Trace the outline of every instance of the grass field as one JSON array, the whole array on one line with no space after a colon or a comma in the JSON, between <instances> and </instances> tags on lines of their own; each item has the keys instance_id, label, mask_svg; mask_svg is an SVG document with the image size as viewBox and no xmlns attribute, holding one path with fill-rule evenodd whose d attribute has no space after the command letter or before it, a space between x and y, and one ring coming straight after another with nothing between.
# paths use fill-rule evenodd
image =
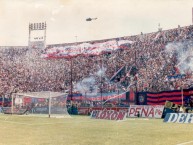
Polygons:
<instances>
[{"instance_id":1,"label":"grass field","mask_svg":"<svg viewBox=\"0 0 193 145\"><path fill-rule=\"evenodd\" d=\"M186 124L164 123L162 119L128 119L125 121L117 121L99 120L91 119L86 116L72 116L72 118L54 118L38 117L22 116L0 115L0 145L174 145L178 144L185 145L185 144L189 145L193 144L193 124Z\"/></svg>"}]
</instances>

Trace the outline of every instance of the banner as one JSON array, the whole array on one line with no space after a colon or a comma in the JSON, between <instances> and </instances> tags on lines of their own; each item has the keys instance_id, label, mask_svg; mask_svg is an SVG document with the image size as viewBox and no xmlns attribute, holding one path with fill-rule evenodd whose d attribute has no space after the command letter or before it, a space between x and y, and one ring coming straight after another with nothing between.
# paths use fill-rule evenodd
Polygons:
<instances>
[{"instance_id":1,"label":"banner","mask_svg":"<svg viewBox=\"0 0 193 145\"><path fill-rule=\"evenodd\" d=\"M114 110L109 110L106 109L102 110L93 110L91 114L91 118L94 119L100 119L115 120L122 120L126 119L127 112L125 111L118 110L120 111Z\"/></svg>"},{"instance_id":2,"label":"banner","mask_svg":"<svg viewBox=\"0 0 193 145\"><path fill-rule=\"evenodd\" d=\"M169 123L169 122L176 123L193 123L193 113L167 113L164 119L164 122Z\"/></svg>"},{"instance_id":3,"label":"banner","mask_svg":"<svg viewBox=\"0 0 193 145\"><path fill-rule=\"evenodd\" d=\"M135 43L133 41L125 40L120 40L119 39L118 44L121 49L127 49L131 47L131 44Z\"/></svg>"},{"instance_id":4,"label":"banner","mask_svg":"<svg viewBox=\"0 0 193 145\"><path fill-rule=\"evenodd\" d=\"M125 65L121 67L110 79L110 81L114 81L116 77L122 73L123 72L125 72L126 67L125 66Z\"/></svg>"},{"instance_id":5,"label":"banner","mask_svg":"<svg viewBox=\"0 0 193 145\"><path fill-rule=\"evenodd\" d=\"M147 96L147 105L164 105L166 101L170 101L176 104L181 105L182 101L182 94L181 90L176 90L174 91L167 91L155 93L149 93L148 91ZM186 104L188 101L190 96L189 91L185 90L183 90L183 102Z\"/></svg>"},{"instance_id":6,"label":"banner","mask_svg":"<svg viewBox=\"0 0 193 145\"><path fill-rule=\"evenodd\" d=\"M68 100L72 100L70 99L74 100L78 101L76 100L83 101L101 101L102 98L103 101L112 100L117 100L115 99L125 100L126 98L126 92L119 94L105 94L101 97L99 93L97 96L93 97L86 96L82 96L82 94L75 96L77 95L73 95L71 99L71 97L69 94L68 99Z\"/></svg>"},{"instance_id":7,"label":"banner","mask_svg":"<svg viewBox=\"0 0 193 145\"><path fill-rule=\"evenodd\" d=\"M128 117L137 117L139 113L140 118L141 117L150 118L161 118L163 113L164 106L160 105L155 106L141 105L130 105L130 107L128 113Z\"/></svg>"},{"instance_id":8,"label":"banner","mask_svg":"<svg viewBox=\"0 0 193 145\"><path fill-rule=\"evenodd\" d=\"M107 40L109 41L101 42L96 42L76 44L75 43L70 45L59 46L55 45L56 46L50 46L47 48L46 49L46 53L41 55L44 58L64 58L75 57L79 55L85 55L85 56L89 55L93 56L94 55L99 55L105 53L111 53L111 52L119 49L125 44L130 44L134 42L127 40L121 40L118 42L115 40Z\"/></svg>"},{"instance_id":9,"label":"banner","mask_svg":"<svg viewBox=\"0 0 193 145\"><path fill-rule=\"evenodd\" d=\"M193 88L188 88L190 89L183 89L183 92L180 90L167 91L157 92L138 92L137 95L136 103L139 105L164 105L166 101L169 101L175 103L173 104L181 105L182 103L182 95L183 97L183 102L185 106L188 105L191 100L193 100L193 97L190 96L193 96Z\"/></svg>"},{"instance_id":10,"label":"banner","mask_svg":"<svg viewBox=\"0 0 193 145\"><path fill-rule=\"evenodd\" d=\"M93 110L101 110L105 109L108 110L123 111L128 112L128 107L104 107L106 108L98 107L78 107L78 114L81 115L90 115L88 114L92 113Z\"/></svg>"},{"instance_id":11,"label":"banner","mask_svg":"<svg viewBox=\"0 0 193 145\"><path fill-rule=\"evenodd\" d=\"M89 115L90 113L91 112L92 112L89 107L78 107L78 114L81 115Z\"/></svg>"},{"instance_id":12,"label":"banner","mask_svg":"<svg viewBox=\"0 0 193 145\"><path fill-rule=\"evenodd\" d=\"M167 76L167 77L169 80L174 79L182 79L182 78L187 76L184 74L176 74L178 75Z\"/></svg>"},{"instance_id":13,"label":"banner","mask_svg":"<svg viewBox=\"0 0 193 145\"><path fill-rule=\"evenodd\" d=\"M136 101L138 105L147 105L147 92L138 92L137 95Z\"/></svg>"}]
</instances>

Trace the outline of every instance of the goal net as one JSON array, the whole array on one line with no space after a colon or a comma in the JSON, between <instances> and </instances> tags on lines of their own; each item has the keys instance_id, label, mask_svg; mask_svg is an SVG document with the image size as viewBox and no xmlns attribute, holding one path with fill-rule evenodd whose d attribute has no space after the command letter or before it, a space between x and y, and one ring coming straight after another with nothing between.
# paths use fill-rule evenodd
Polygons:
<instances>
[{"instance_id":1,"label":"goal net","mask_svg":"<svg viewBox=\"0 0 193 145\"><path fill-rule=\"evenodd\" d=\"M66 103L67 99L67 93L53 92L45 91L47 92L34 92L20 93L16 93L12 95L12 103L11 107L3 108L4 113L9 114L29 114L38 115L36 114L42 115L46 115L50 117L65 117L69 116L67 109Z\"/></svg>"}]
</instances>

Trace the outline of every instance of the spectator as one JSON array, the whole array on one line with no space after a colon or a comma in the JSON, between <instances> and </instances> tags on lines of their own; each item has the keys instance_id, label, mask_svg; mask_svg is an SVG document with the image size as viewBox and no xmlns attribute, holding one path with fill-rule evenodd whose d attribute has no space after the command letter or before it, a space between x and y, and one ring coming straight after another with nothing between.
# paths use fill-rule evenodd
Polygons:
<instances>
[{"instance_id":1,"label":"spectator","mask_svg":"<svg viewBox=\"0 0 193 145\"><path fill-rule=\"evenodd\" d=\"M179 73L177 66L177 60L175 55L171 56L165 52L165 46L170 42L182 42L186 40L191 40L193 37L193 29L192 25L187 27L179 27L174 29L152 33L126 37L118 39L123 40L127 40L135 42L111 53L103 54L99 56L83 56L79 55L72 59L73 64L71 72L71 61L66 59L55 59L49 60L41 58L38 49L34 49L33 51L29 51L27 47L18 48L10 47L0 49L0 96L10 95L13 91L13 88L19 92L38 91L56 91L71 90L71 74L72 72L73 84L75 84L84 78L95 74L100 69L101 65L106 69L105 75L101 81L100 76L96 76L96 85L102 86L102 90L98 89L104 93L116 92L117 88L120 91L126 91L130 85L135 85L138 91L149 91L153 92L180 89L181 80L187 89L193 82L189 81L192 77L192 74L189 70L183 79L168 79L168 76L173 76ZM109 83L108 80L120 70L124 65L124 70L120 73L118 73L114 82ZM58 45L51 45L47 47L46 51L49 51L53 46L58 47L66 44L62 44ZM108 40L101 40L103 41L90 42L88 43L96 44L100 42L110 41ZM135 71L131 69L135 67ZM72 91L76 91L74 87Z\"/></svg>"}]
</instances>

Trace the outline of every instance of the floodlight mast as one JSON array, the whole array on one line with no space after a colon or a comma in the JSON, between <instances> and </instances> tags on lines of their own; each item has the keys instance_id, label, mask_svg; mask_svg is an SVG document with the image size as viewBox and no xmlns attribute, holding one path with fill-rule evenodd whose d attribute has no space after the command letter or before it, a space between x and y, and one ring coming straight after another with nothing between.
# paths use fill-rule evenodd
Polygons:
<instances>
[{"instance_id":1,"label":"floodlight mast","mask_svg":"<svg viewBox=\"0 0 193 145\"><path fill-rule=\"evenodd\" d=\"M35 42L32 40L31 39L31 32L33 31L37 31L35 32L40 31L44 31L44 35L42 36L41 40L37 40L40 41L43 43L42 48L45 49L46 47L46 36L47 26L46 22L42 22L40 23L29 23L29 32L28 41L28 45L31 49L33 47Z\"/></svg>"}]
</instances>

